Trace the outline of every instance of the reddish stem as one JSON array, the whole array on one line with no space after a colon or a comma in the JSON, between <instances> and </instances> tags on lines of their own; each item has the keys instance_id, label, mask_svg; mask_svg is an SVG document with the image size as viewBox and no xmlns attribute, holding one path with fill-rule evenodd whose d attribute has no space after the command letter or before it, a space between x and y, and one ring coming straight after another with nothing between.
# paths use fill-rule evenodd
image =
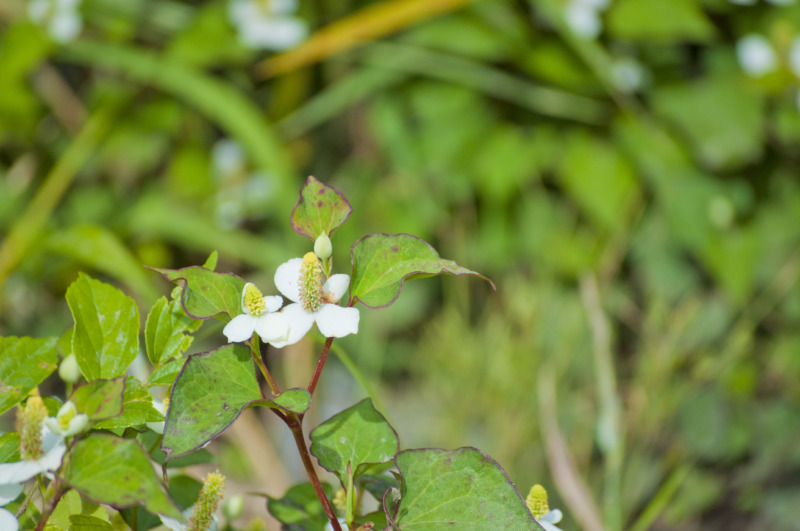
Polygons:
<instances>
[{"instance_id":1,"label":"reddish stem","mask_svg":"<svg viewBox=\"0 0 800 531\"><path fill-rule=\"evenodd\" d=\"M334 338L329 336L324 344L321 354L310 383L307 389L312 396L328 356Z\"/></svg>"}]
</instances>

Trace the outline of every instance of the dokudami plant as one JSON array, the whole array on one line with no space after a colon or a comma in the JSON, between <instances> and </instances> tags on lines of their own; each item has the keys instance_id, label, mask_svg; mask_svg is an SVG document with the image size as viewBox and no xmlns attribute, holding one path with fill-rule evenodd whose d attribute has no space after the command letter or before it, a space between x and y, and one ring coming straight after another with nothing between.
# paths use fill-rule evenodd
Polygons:
<instances>
[{"instance_id":1,"label":"dokudami plant","mask_svg":"<svg viewBox=\"0 0 800 531\"><path fill-rule=\"evenodd\" d=\"M360 311L387 308L399 297L404 281L441 274L483 276L441 257L429 244L411 235L378 233L365 236L351 245L351 274L333 273L332 236L351 214L351 206L340 192L310 176L290 217L293 230L314 242L306 254L279 265L274 277L276 294L267 294L235 274L216 272L216 252L201 266L155 270L177 285L170 296L159 299L146 316L143 347L151 366L147 371L130 370L140 352L140 314L134 301L116 288L81 273L65 295L75 323L61 338L0 337L0 414L18 405L16 431L0 436L0 514L0 529L72 530L149 529L163 524L174 530L235 529L236 503L227 504L223 523L215 516L224 486L224 476L213 472L201 483L179 472L184 466L209 460L205 446L228 428L246 408L266 407L290 429L309 481L291 487L281 498L267 496L267 510L289 530L448 529L555 530L562 513L548 508L546 491L537 484L524 499L499 464L480 450L468 447L451 450L431 448L401 450L397 433L368 397L328 419L307 434L304 420L335 339L359 332ZM299 342L315 325L325 339L311 380L305 388L281 388L263 358L267 342L277 349ZM225 321L219 348L186 356L197 329L210 318ZM56 369L66 384L66 398L41 396L37 387ZM338 479L335 486L320 481L312 459ZM163 481L155 471L154 462L162 467Z\"/></svg>"}]
</instances>

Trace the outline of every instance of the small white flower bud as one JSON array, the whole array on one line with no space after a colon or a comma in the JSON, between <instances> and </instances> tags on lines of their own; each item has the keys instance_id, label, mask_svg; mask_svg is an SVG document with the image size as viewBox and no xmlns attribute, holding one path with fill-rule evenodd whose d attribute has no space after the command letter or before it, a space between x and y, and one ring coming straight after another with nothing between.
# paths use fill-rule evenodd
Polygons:
<instances>
[{"instance_id":1,"label":"small white flower bud","mask_svg":"<svg viewBox=\"0 0 800 531\"><path fill-rule=\"evenodd\" d=\"M223 507L223 513L228 520L234 520L242 515L244 506L244 498L240 495L233 495L224 502Z\"/></svg>"},{"instance_id":2,"label":"small white flower bud","mask_svg":"<svg viewBox=\"0 0 800 531\"><path fill-rule=\"evenodd\" d=\"M58 370L59 377L65 382L74 384L80 378L80 372L75 355L74 354L70 354L64 358L61 363Z\"/></svg>"},{"instance_id":3,"label":"small white flower bud","mask_svg":"<svg viewBox=\"0 0 800 531\"><path fill-rule=\"evenodd\" d=\"M323 232L316 240L314 246L314 253L322 260L327 260L332 254L332 246L331 241L328 235Z\"/></svg>"}]
</instances>

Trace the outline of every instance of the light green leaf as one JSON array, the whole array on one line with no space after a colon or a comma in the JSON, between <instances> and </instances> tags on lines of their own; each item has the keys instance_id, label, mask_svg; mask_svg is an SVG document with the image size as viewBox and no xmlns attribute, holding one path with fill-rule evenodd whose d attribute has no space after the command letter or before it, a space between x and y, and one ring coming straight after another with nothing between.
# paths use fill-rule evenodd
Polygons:
<instances>
[{"instance_id":1,"label":"light green leaf","mask_svg":"<svg viewBox=\"0 0 800 531\"><path fill-rule=\"evenodd\" d=\"M617 37L627 40L646 42L706 41L712 38L715 32L714 27L703 12L701 7L696 0L671 0L667 3L660 0L619 0L611 7L608 17L609 30Z\"/></svg>"},{"instance_id":2,"label":"light green leaf","mask_svg":"<svg viewBox=\"0 0 800 531\"><path fill-rule=\"evenodd\" d=\"M0 337L0 392L0 414L6 411L25 397L29 391L36 387L56 369L58 361L56 351L57 337L35 339L28 337Z\"/></svg>"},{"instance_id":3,"label":"light green leaf","mask_svg":"<svg viewBox=\"0 0 800 531\"><path fill-rule=\"evenodd\" d=\"M321 466L336 474L345 485L350 474L354 479L362 473L368 464L387 462L393 459L399 448L399 443L396 432L373 406L369 399L365 399L355 405L331 417L311 432L311 453L317 457Z\"/></svg>"},{"instance_id":4,"label":"light green leaf","mask_svg":"<svg viewBox=\"0 0 800 531\"><path fill-rule=\"evenodd\" d=\"M149 378L147 383L148 387L159 385L171 385L182 368L185 361L184 359L177 359L166 363L155 369Z\"/></svg>"},{"instance_id":5,"label":"light green leaf","mask_svg":"<svg viewBox=\"0 0 800 531\"><path fill-rule=\"evenodd\" d=\"M439 531L444 527L462 530L536 530L541 529L534 519L520 494L500 465L487 455L474 448L461 448L452 451L437 449L406 450L398 454L395 461L402 477L401 498L395 520L400 529L411 529L422 531Z\"/></svg>"},{"instance_id":6,"label":"light green leaf","mask_svg":"<svg viewBox=\"0 0 800 531\"><path fill-rule=\"evenodd\" d=\"M153 398L149 391L134 376L127 376L125 382L125 390L123 398L123 405L122 414L99 423L94 427L98 429L105 429L122 428L142 425L147 422L159 422L164 420L164 415L153 406Z\"/></svg>"},{"instance_id":7,"label":"light green leaf","mask_svg":"<svg viewBox=\"0 0 800 531\"><path fill-rule=\"evenodd\" d=\"M72 351L75 355L82 373L88 381L100 378L110 379L123 375L138 353L139 314L135 302L119 290L107 284L80 273L78 279L67 288L66 298L75 322L75 326L72 341Z\"/></svg>"},{"instance_id":8,"label":"light green leaf","mask_svg":"<svg viewBox=\"0 0 800 531\"><path fill-rule=\"evenodd\" d=\"M255 375L253 363L248 349L238 344L229 344L218 349L190 356L175 383L170 398L170 404L165 426L162 448L170 460L198 449L223 432L240 414L242 410L255 401L262 400L261 392Z\"/></svg>"},{"instance_id":9,"label":"light green leaf","mask_svg":"<svg viewBox=\"0 0 800 531\"><path fill-rule=\"evenodd\" d=\"M295 232L315 240L322 234L332 235L335 230L346 221L352 212L352 208L346 198L334 188L324 184L310 175L300 192L300 198L295 206L291 216L291 224Z\"/></svg>"},{"instance_id":10,"label":"light green leaf","mask_svg":"<svg viewBox=\"0 0 800 531\"><path fill-rule=\"evenodd\" d=\"M230 273L217 273L200 266L193 266L175 270L152 268L164 276L168 280L182 287L181 301L186 314L195 319L208 319L223 313L232 318L241 313L241 296L245 284L244 280Z\"/></svg>"},{"instance_id":11,"label":"light green leaf","mask_svg":"<svg viewBox=\"0 0 800 531\"><path fill-rule=\"evenodd\" d=\"M65 480L85 497L97 503L107 504L119 508L142 504L149 511L179 519L183 518L180 512L168 498L155 473L151 462L138 442L103 434L94 434L93 436L79 441L71 454L64 474Z\"/></svg>"},{"instance_id":12,"label":"light green leaf","mask_svg":"<svg viewBox=\"0 0 800 531\"><path fill-rule=\"evenodd\" d=\"M117 416L122 412L123 404L123 394L125 390L125 377L121 377L111 380L95 380L76 388L69 400L74 403L78 412L87 414L92 421L98 421L107 419Z\"/></svg>"},{"instance_id":13,"label":"light green leaf","mask_svg":"<svg viewBox=\"0 0 800 531\"><path fill-rule=\"evenodd\" d=\"M475 275L488 281L494 289L494 284L485 276L460 266L453 261L441 259L435 249L419 238L406 234L387 234L379 233L366 236L354 243L351 249L351 260L353 267L351 286L352 297L372 309L390 306L399 295L404 281L408 278L420 278L442 274L463 275Z\"/></svg>"},{"instance_id":14,"label":"light green leaf","mask_svg":"<svg viewBox=\"0 0 800 531\"><path fill-rule=\"evenodd\" d=\"M75 515L70 515L69 518L70 524L69 531L113 531L112 525L108 522L102 519L88 515L77 514Z\"/></svg>"},{"instance_id":15,"label":"light green leaf","mask_svg":"<svg viewBox=\"0 0 800 531\"><path fill-rule=\"evenodd\" d=\"M4 463L20 461L21 457L19 451L20 435L15 432L8 432L0 436L0 463Z\"/></svg>"},{"instance_id":16,"label":"light green leaf","mask_svg":"<svg viewBox=\"0 0 800 531\"><path fill-rule=\"evenodd\" d=\"M148 315L145 326L145 344L148 357L153 365L158 365L171 359L179 357L191 344L192 338L184 334L195 322L182 311L179 304L175 301L169 302L166 297L161 297L153 307Z\"/></svg>"}]
</instances>

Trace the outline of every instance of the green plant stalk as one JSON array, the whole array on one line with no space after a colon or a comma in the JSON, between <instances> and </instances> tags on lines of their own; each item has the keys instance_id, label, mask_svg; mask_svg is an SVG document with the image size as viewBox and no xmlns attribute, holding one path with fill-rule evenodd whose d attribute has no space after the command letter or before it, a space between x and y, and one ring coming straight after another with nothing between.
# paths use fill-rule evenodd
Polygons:
<instances>
[{"instance_id":1,"label":"green plant stalk","mask_svg":"<svg viewBox=\"0 0 800 531\"><path fill-rule=\"evenodd\" d=\"M691 470L691 466L687 465L683 465L672 473L628 531L645 531L650 528L672 499L677 491L683 483Z\"/></svg>"},{"instance_id":2,"label":"green plant stalk","mask_svg":"<svg viewBox=\"0 0 800 531\"><path fill-rule=\"evenodd\" d=\"M349 528L353 528L353 521L355 517L355 507L356 499L354 489L354 472L351 468L351 463L348 463L347 470L348 474L346 490L346 514L345 516L346 522Z\"/></svg>"},{"instance_id":3,"label":"green plant stalk","mask_svg":"<svg viewBox=\"0 0 800 531\"><path fill-rule=\"evenodd\" d=\"M254 333L250 341L250 352L253 360L259 368L262 374L265 378L274 396L278 396L280 394L280 390L276 384L270 373L265 365L261 356L259 338L258 334Z\"/></svg>"},{"instance_id":4,"label":"green plant stalk","mask_svg":"<svg viewBox=\"0 0 800 531\"><path fill-rule=\"evenodd\" d=\"M52 499L44 505L40 518L34 531L43 531L50 517L56 508L61 497L66 493L66 489L62 488L59 476L52 482L54 493Z\"/></svg>"},{"instance_id":5,"label":"green plant stalk","mask_svg":"<svg viewBox=\"0 0 800 531\"><path fill-rule=\"evenodd\" d=\"M343 348L338 344L331 346L331 351L333 352L355 380L356 380L372 401L376 409L389 421L388 412L379 396L364 374L357 366Z\"/></svg>"},{"instance_id":6,"label":"green plant stalk","mask_svg":"<svg viewBox=\"0 0 800 531\"><path fill-rule=\"evenodd\" d=\"M30 248L80 169L95 150L110 126L117 109L115 105L101 109L91 116L74 140L65 150L47 176L26 209L11 228L0 249L0 290L4 284L8 276L17 266Z\"/></svg>"},{"instance_id":7,"label":"green plant stalk","mask_svg":"<svg viewBox=\"0 0 800 531\"><path fill-rule=\"evenodd\" d=\"M327 517L333 527L334 531L342 531L342 530L330 501L325 494L318 476L314 468L311 460L309 451L306 445L302 427L302 419L294 413L293 414L283 417L285 422L292 432L297 448L309 479Z\"/></svg>"}]
</instances>

